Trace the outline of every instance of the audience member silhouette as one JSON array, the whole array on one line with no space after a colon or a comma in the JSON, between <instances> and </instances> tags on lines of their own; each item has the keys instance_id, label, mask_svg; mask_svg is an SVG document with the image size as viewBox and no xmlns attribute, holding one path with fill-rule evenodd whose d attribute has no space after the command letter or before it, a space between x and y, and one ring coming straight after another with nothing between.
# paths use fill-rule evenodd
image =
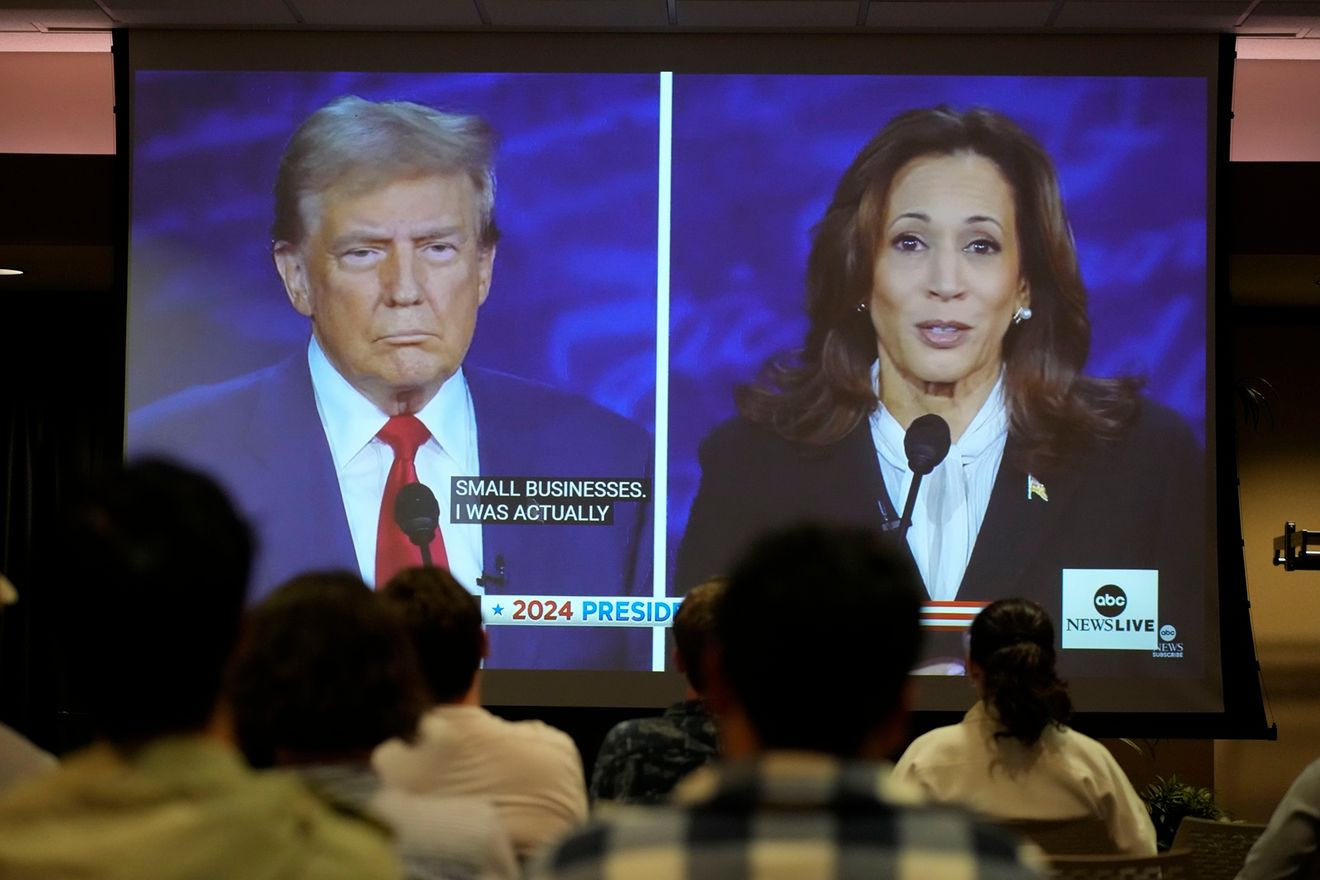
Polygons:
<instances>
[{"instance_id":1,"label":"audience member silhouette","mask_svg":"<svg viewBox=\"0 0 1320 880\"><path fill-rule=\"evenodd\" d=\"M918 804L908 787L896 784L884 756L899 746L906 726L910 670L920 647L918 579L912 566L870 533L803 527L763 537L732 571L726 593L716 607L716 646L708 658L708 695L718 723L725 760L696 771L679 785L669 805L619 807L566 839L535 866L533 877L778 878L881 876L901 880L938 877L1039 878L1040 852L956 809Z\"/></svg>"},{"instance_id":2,"label":"audience member silhouette","mask_svg":"<svg viewBox=\"0 0 1320 880\"><path fill-rule=\"evenodd\" d=\"M483 799L424 796L382 786L369 764L372 748L391 737L411 738L426 704L425 686L412 647L401 625L354 572L323 572L301 575L281 586L252 612L231 674L230 693L239 743L254 766L290 766L316 791L340 809L372 815L390 827L408 876L414 880L515 877L519 873L510 842L492 806Z\"/></svg>"},{"instance_id":3,"label":"audience member silhouette","mask_svg":"<svg viewBox=\"0 0 1320 880\"><path fill-rule=\"evenodd\" d=\"M55 757L39 747L11 727L0 722L0 793L20 782L53 770L57 763ZM18 602L18 594L12 583L0 573L0 616L6 607Z\"/></svg>"},{"instance_id":4,"label":"audience member silhouette","mask_svg":"<svg viewBox=\"0 0 1320 880\"><path fill-rule=\"evenodd\" d=\"M1048 614L1031 600L1012 598L993 602L978 614L971 626L968 671L979 699L959 724L933 730L915 740L898 760L896 775L919 786L935 802L964 805L997 820L1097 819L1105 824L1114 853L1152 856L1156 851L1155 831L1145 806L1110 752L1100 743L1065 726L1072 708L1068 689L1055 670L1054 628Z\"/></svg>"},{"instance_id":5,"label":"audience member silhouette","mask_svg":"<svg viewBox=\"0 0 1320 880\"><path fill-rule=\"evenodd\" d=\"M711 580L690 590L674 616L672 629L675 645L674 658L677 669L685 675L688 685L685 699L669 707L660 717L627 720L613 727L603 740L592 772L590 792L593 801L614 801L622 803L656 803L664 800L683 777L714 759L719 749L714 721L705 705L705 656L713 636L714 607L725 586L724 580Z\"/></svg>"},{"instance_id":6,"label":"audience member silhouette","mask_svg":"<svg viewBox=\"0 0 1320 880\"><path fill-rule=\"evenodd\" d=\"M1290 786L1273 813L1266 827L1248 853L1235 880L1310 880L1320 876L1320 759L1303 769Z\"/></svg>"},{"instance_id":7,"label":"audience member silhouette","mask_svg":"<svg viewBox=\"0 0 1320 880\"><path fill-rule=\"evenodd\" d=\"M76 666L98 738L93 745L65 760L59 769L0 797L0 876L32 879L76 877L106 880L241 877L262 880L321 878L396 878L401 876L385 832L377 826L334 812L294 778L254 773L229 743L231 732L219 700L223 672L237 637L252 553L249 531L220 489L208 478L159 460L130 466L78 505L63 536L66 552L60 562L72 644L83 648Z\"/></svg>"},{"instance_id":8,"label":"audience member silhouette","mask_svg":"<svg viewBox=\"0 0 1320 880\"><path fill-rule=\"evenodd\" d=\"M415 568L402 571L388 582L378 596L400 618L414 645L434 704L424 713L413 742L397 737L381 745L373 755L373 767L387 783L413 792L487 797L498 811L519 858L523 860L585 819L587 807L584 773L576 744L564 733L538 720L511 722L482 708L480 666L487 649L479 602L443 568Z\"/></svg>"}]
</instances>

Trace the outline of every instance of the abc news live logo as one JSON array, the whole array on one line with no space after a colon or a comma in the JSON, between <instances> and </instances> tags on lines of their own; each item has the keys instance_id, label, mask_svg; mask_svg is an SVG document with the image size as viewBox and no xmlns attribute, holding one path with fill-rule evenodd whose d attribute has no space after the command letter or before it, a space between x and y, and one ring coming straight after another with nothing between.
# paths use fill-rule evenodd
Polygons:
<instances>
[{"instance_id":1,"label":"abc news live logo","mask_svg":"<svg viewBox=\"0 0 1320 880\"><path fill-rule=\"evenodd\" d=\"M1062 575L1062 622L1061 645L1063 649L1134 650L1159 652L1161 629L1158 623L1158 571L1143 569L1064 569Z\"/></svg>"}]
</instances>

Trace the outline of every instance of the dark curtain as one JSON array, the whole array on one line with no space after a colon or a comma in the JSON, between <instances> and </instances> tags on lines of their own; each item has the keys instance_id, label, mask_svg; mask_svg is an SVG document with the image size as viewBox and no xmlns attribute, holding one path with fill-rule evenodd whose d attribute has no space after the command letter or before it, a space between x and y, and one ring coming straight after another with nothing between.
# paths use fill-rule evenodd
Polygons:
<instances>
[{"instance_id":1,"label":"dark curtain","mask_svg":"<svg viewBox=\"0 0 1320 880\"><path fill-rule=\"evenodd\" d=\"M4 376L0 407L0 568L18 588L21 601L0 613L0 718L49 750L61 753L86 741L87 725L64 661L73 647L63 639L60 564L79 548L61 544L59 527L64 501L87 480L120 465L122 454L124 311L123 298L107 292L44 292L0 293L0 375Z\"/></svg>"}]
</instances>

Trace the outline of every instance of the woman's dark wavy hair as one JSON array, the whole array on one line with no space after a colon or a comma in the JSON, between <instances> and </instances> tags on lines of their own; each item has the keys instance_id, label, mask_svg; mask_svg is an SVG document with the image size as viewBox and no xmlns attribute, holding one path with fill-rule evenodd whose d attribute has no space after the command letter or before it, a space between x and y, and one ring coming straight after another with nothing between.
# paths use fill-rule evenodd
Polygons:
<instances>
[{"instance_id":1,"label":"woman's dark wavy hair","mask_svg":"<svg viewBox=\"0 0 1320 880\"><path fill-rule=\"evenodd\" d=\"M1055 669L1054 627L1047 613L1036 603L1019 597L995 601L981 611L971 624L969 658L984 671L984 698L993 708L1005 730L997 732L995 736L1010 736L1029 746L1038 741L1047 724L1063 725L1071 715L1072 706L1066 683L1057 676Z\"/></svg>"},{"instance_id":2,"label":"woman's dark wavy hair","mask_svg":"<svg viewBox=\"0 0 1320 880\"><path fill-rule=\"evenodd\" d=\"M892 181L907 164L918 158L972 152L996 163L1014 193L1023 274L1029 285L1033 318L1009 328L1003 344L1006 396L1011 430L1020 443L1021 465L1045 473L1069 451L1091 441L1115 439L1134 415L1139 383L1132 379L1100 379L1080 375L1091 345L1087 297L1052 162L1042 146L1008 117L988 109L956 110L943 106L898 114L862 148L842 177L824 217L815 227L806 276L806 308L810 326L802 350L772 356L756 383L738 389L738 407L745 418L768 427L791 441L826 446L849 433L877 407L870 371L877 354L875 333L868 315L856 306L871 299L874 269Z\"/></svg>"}]
</instances>

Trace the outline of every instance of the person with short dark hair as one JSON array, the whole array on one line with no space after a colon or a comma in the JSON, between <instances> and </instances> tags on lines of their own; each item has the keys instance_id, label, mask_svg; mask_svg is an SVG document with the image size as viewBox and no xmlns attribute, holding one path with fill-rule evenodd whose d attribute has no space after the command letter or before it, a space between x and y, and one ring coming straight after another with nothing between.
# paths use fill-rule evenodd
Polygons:
<instances>
[{"instance_id":1,"label":"person with short dark hair","mask_svg":"<svg viewBox=\"0 0 1320 880\"><path fill-rule=\"evenodd\" d=\"M611 801L623 803L656 803L666 798L684 776L715 759L719 750L716 727L703 699L706 689L705 657L713 641L715 606L723 592L726 582L716 579L697 586L685 596L672 621L675 667L687 678L686 698L668 708L661 717L624 720L612 728L603 739L593 770L589 792L594 802Z\"/></svg>"},{"instance_id":2,"label":"person with short dark hair","mask_svg":"<svg viewBox=\"0 0 1320 880\"><path fill-rule=\"evenodd\" d=\"M252 548L248 529L214 481L161 460L131 464L75 508L61 547L77 549L62 559L62 587L79 662L72 670L80 679L98 738L93 745L66 759L58 770L0 796L0 876L36 879L74 876L110 880L222 877L383 879L400 877L386 834L377 825L333 812L294 778L253 773L230 744L233 732L220 698L224 670L238 635Z\"/></svg>"},{"instance_id":3,"label":"person with short dark hair","mask_svg":"<svg viewBox=\"0 0 1320 880\"><path fill-rule=\"evenodd\" d=\"M1033 601L1015 598L994 601L977 615L970 628L968 671L979 699L959 724L935 729L917 738L897 761L896 776L915 784L933 801L966 806L997 820L1097 819L1105 825L1115 854L1154 855L1157 837L1147 809L1116 760L1101 743L1065 726L1072 709L1067 687L1055 671L1054 626L1045 611Z\"/></svg>"},{"instance_id":4,"label":"person with short dark hair","mask_svg":"<svg viewBox=\"0 0 1320 880\"><path fill-rule=\"evenodd\" d=\"M537 720L507 721L481 707L481 662L487 651L479 603L443 568L412 568L398 573L377 595L401 621L416 650L434 704L423 714L414 740L394 737L377 748L372 759L373 768L390 785L417 793L487 797L492 802L512 840L516 854L524 860L586 818L587 800L581 758L574 742L565 733Z\"/></svg>"},{"instance_id":5,"label":"person with short dark hair","mask_svg":"<svg viewBox=\"0 0 1320 880\"><path fill-rule=\"evenodd\" d=\"M438 568L405 570L394 577L379 594L383 603L402 624L416 651L431 703L460 703L476 685L486 647L485 634L479 600L465 590L455 590L456 581L448 571Z\"/></svg>"},{"instance_id":6,"label":"person with short dark hair","mask_svg":"<svg viewBox=\"0 0 1320 880\"><path fill-rule=\"evenodd\" d=\"M622 807L563 841L533 871L534 877L767 878L883 877L912 880L940 877L1041 878L1040 851L951 808L920 804L914 791L894 780L885 757L898 747L905 732L909 699L908 671L918 656L920 595L914 568L871 532L799 527L763 537L733 569L726 592L715 608L715 647L709 654L708 694L719 725L725 761L700 769L681 783L668 805Z\"/></svg>"},{"instance_id":7,"label":"person with short dark hair","mask_svg":"<svg viewBox=\"0 0 1320 880\"><path fill-rule=\"evenodd\" d=\"M315 572L291 579L253 610L230 677L229 692L240 746L255 767L283 766L295 770L317 792L340 808L373 816L390 826L408 875L413 880L515 877L518 871L509 839L491 805L482 799L427 797L384 787L368 763L374 746L392 737L410 738L427 703L426 690L413 648L398 621L353 572Z\"/></svg>"}]
</instances>

